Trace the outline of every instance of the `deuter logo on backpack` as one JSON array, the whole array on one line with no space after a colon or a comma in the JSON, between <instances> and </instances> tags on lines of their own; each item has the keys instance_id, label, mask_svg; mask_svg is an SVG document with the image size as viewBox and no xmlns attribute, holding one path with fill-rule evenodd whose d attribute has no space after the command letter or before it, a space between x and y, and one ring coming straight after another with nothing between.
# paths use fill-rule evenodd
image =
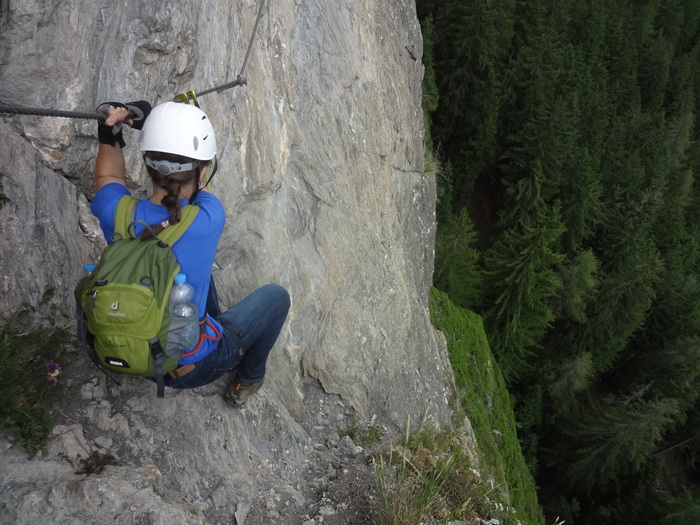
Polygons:
<instances>
[{"instance_id":1,"label":"deuter logo on backpack","mask_svg":"<svg viewBox=\"0 0 700 525\"><path fill-rule=\"evenodd\" d=\"M119 317L126 317L127 314L123 312L118 311L119 309L119 303L120 302L116 301L110 305L111 310L107 314L108 316Z\"/></svg>"}]
</instances>

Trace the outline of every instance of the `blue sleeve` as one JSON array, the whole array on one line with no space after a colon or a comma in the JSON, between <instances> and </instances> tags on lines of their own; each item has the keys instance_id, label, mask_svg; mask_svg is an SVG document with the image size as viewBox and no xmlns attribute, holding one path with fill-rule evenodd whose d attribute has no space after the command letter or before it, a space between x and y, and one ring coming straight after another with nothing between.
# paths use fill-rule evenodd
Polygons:
<instances>
[{"instance_id":1,"label":"blue sleeve","mask_svg":"<svg viewBox=\"0 0 700 525\"><path fill-rule=\"evenodd\" d=\"M114 233L114 219L117 206L120 199L125 195L130 195L129 191L124 185L117 183L109 183L101 188L94 197L91 204L91 210L94 216L98 218L99 222L107 243L110 243Z\"/></svg>"},{"instance_id":2,"label":"blue sleeve","mask_svg":"<svg viewBox=\"0 0 700 525\"><path fill-rule=\"evenodd\" d=\"M197 219L199 228L204 228L207 236L214 237L218 240L223 230L226 219L225 211L221 202L216 196L209 192L204 190L200 190L193 204L198 205L200 209Z\"/></svg>"},{"instance_id":3,"label":"blue sleeve","mask_svg":"<svg viewBox=\"0 0 700 525\"><path fill-rule=\"evenodd\" d=\"M213 264L215 260L218 242L225 224L226 216L223 206L219 199L211 193L200 190L194 202L200 209L195 220L180 240L173 245L173 250L180 265L183 273L187 274L187 280L195 289L195 303L198 307L199 316L203 317L206 310L206 299L208 292Z\"/></svg>"}]
</instances>

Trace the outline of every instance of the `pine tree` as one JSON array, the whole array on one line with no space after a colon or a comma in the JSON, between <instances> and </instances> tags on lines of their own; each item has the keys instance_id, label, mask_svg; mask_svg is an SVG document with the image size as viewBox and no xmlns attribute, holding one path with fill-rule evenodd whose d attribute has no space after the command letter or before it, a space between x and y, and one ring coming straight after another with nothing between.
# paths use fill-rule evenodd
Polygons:
<instances>
[{"instance_id":1,"label":"pine tree","mask_svg":"<svg viewBox=\"0 0 700 525\"><path fill-rule=\"evenodd\" d=\"M607 485L624 475L632 474L640 469L649 459L655 447L661 440L663 433L672 420L678 405L672 400L649 401L640 400L625 404L618 404L604 408L602 413L580 416L562 431L564 439L560 453L558 466L565 472L560 481L564 484L591 493L598 487Z\"/></svg>"},{"instance_id":2,"label":"pine tree","mask_svg":"<svg viewBox=\"0 0 700 525\"><path fill-rule=\"evenodd\" d=\"M449 221L439 226L436 241L435 254L436 264L434 274L434 286L440 290L447 293L454 304L466 309L472 309L479 304L483 278L479 265L479 253L474 247L476 236L471 219L464 209L460 214Z\"/></svg>"},{"instance_id":3,"label":"pine tree","mask_svg":"<svg viewBox=\"0 0 700 525\"><path fill-rule=\"evenodd\" d=\"M522 197L522 205L516 227L506 230L487 253L485 261L485 286L489 290L491 307L486 310L484 318L491 347L498 359L507 382L514 383L529 369L528 357L539 348L539 341L555 317L550 302L562 285L558 272L563 256L552 249L565 229L561 224L559 207L546 205L541 199L537 170L530 179L521 179L514 191Z\"/></svg>"},{"instance_id":4,"label":"pine tree","mask_svg":"<svg viewBox=\"0 0 700 525\"><path fill-rule=\"evenodd\" d=\"M435 27L436 79L440 94L440 104L433 117L434 137L442 153L450 159L459 177L454 181L455 201L462 200L479 174L492 170L497 163L497 139L502 97L504 73L508 60L513 31L515 11L515 0L479 0L466 4L460 0L446 0L439 3L434 3L432 11Z\"/></svg>"},{"instance_id":5,"label":"pine tree","mask_svg":"<svg viewBox=\"0 0 700 525\"><path fill-rule=\"evenodd\" d=\"M577 253L572 260L563 262L560 273L564 284L557 296L556 307L557 317L567 319L579 323L585 323L588 317L587 313L591 308L598 295L599 283L600 263L591 249Z\"/></svg>"},{"instance_id":6,"label":"pine tree","mask_svg":"<svg viewBox=\"0 0 700 525\"><path fill-rule=\"evenodd\" d=\"M650 243L637 245L635 250L628 250L624 260L616 261L620 268L600 275L599 290L595 303L590 304L587 310L585 323L568 323L558 326L558 331L549 338L547 343L551 354L558 349L566 349L568 355L579 355L589 351L593 354L596 373L606 372L625 351L635 333L643 327L655 296L655 286L659 281L663 266L662 262L654 246Z\"/></svg>"},{"instance_id":7,"label":"pine tree","mask_svg":"<svg viewBox=\"0 0 700 525\"><path fill-rule=\"evenodd\" d=\"M576 402L576 398L581 392L585 392L591 385L595 376L595 369L591 352L585 352L569 358L564 358L559 361L556 366L550 377L549 384L549 393L556 401L556 406L558 410L570 410Z\"/></svg>"}]
</instances>

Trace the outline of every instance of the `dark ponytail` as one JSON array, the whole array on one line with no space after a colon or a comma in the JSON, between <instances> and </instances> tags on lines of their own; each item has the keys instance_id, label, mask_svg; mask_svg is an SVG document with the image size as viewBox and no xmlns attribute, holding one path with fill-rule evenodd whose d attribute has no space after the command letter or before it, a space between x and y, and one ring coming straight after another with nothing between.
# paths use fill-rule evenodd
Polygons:
<instances>
[{"instance_id":1,"label":"dark ponytail","mask_svg":"<svg viewBox=\"0 0 700 525\"><path fill-rule=\"evenodd\" d=\"M201 166L188 171L172 173L169 175L163 175L157 170L147 165L146 168L151 178L153 186L162 188L166 190L166 194L161 201L161 204L166 207L169 213L170 217L168 222L151 226L157 236L168 224L177 224L181 219L181 211L179 205L179 196L183 187L192 185L196 191L199 181L199 177ZM178 155L159 152L147 152L143 156L155 161L159 161L164 160L172 163L185 164L193 162L193 159ZM152 237L150 232L146 228L140 237L144 240Z\"/></svg>"}]
</instances>

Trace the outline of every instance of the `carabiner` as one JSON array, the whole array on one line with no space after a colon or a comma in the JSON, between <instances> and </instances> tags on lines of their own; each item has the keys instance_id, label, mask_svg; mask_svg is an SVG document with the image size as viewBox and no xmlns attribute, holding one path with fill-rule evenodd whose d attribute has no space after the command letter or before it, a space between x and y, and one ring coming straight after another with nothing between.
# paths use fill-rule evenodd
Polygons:
<instances>
[{"instance_id":1,"label":"carabiner","mask_svg":"<svg viewBox=\"0 0 700 525\"><path fill-rule=\"evenodd\" d=\"M183 94L179 94L174 97L173 101L177 102L181 102L189 104L191 99L196 107L200 107L198 102L196 93L192 90Z\"/></svg>"}]
</instances>

